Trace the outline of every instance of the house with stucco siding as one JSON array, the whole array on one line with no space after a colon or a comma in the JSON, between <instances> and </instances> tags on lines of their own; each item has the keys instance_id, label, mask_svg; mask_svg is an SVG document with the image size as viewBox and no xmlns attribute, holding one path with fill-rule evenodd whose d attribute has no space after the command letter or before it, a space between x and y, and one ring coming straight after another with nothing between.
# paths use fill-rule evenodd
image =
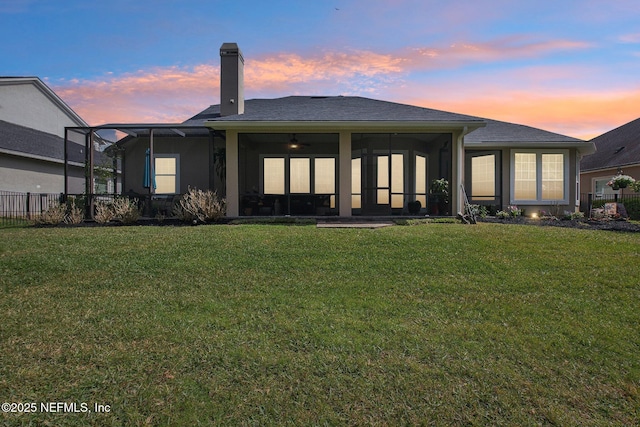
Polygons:
<instances>
[{"instance_id":1,"label":"house with stucco siding","mask_svg":"<svg viewBox=\"0 0 640 427\"><path fill-rule=\"evenodd\" d=\"M0 191L42 193L63 193L65 189L65 160L64 156L65 128L71 126L88 126L86 122L76 113L42 81L36 77L0 77ZM68 135L67 172L69 184L67 190L71 193L83 193L85 186L83 157L84 139Z\"/></svg>"},{"instance_id":2,"label":"house with stucco siding","mask_svg":"<svg viewBox=\"0 0 640 427\"><path fill-rule=\"evenodd\" d=\"M353 96L290 96L273 99L244 99L244 57L236 43L226 43L221 46L221 84L220 103L206 108L185 122L172 124L111 124L84 129L89 135L105 128L127 133L115 145L123 164L122 187L124 193L153 198L171 197L185 192L191 187L215 189L227 199L227 216L292 215L325 216L453 215L462 210L465 196L473 203L489 205L498 210L515 204L531 212L552 207L573 211L579 207L580 158L595 151L593 143L527 126L398 103ZM150 172L155 178L155 186L144 175ZM436 187L446 181L448 188Z\"/></svg>"},{"instance_id":3,"label":"house with stucco siding","mask_svg":"<svg viewBox=\"0 0 640 427\"><path fill-rule=\"evenodd\" d=\"M583 193L591 193L596 196L601 196L617 194L621 190L614 190L606 184L614 176L621 172L640 181L640 118L639 118L603 134L591 140L597 151L582 158L581 163L581 185ZM633 190L628 188L623 190L625 194L632 194Z\"/></svg>"}]
</instances>

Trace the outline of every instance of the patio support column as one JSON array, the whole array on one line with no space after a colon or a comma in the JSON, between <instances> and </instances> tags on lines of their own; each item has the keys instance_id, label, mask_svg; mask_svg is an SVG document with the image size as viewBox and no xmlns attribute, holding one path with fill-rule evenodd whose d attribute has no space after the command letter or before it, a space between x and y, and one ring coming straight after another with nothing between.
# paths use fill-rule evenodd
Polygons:
<instances>
[{"instance_id":1,"label":"patio support column","mask_svg":"<svg viewBox=\"0 0 640 427\"><path fill-rule=\"evenodd\" d=\"M149 148L150 152L149 163L149 207L150 205L151 197L154 192L155 173L154 166L154 129L149 129Z\"/></svg>"},{"instance_id":2,"label":"patio support column","mask_svg":"<svg viewBox=\"0 0 640 427\"><path fill-rule=\"evenodd\" d=\"M453 143L452 152L452 185L450 186L451 194L452 210L451 214L455 215L459 212L463 212L463 196L460 187L464 182L464 136L469 132L466 126L462 130L453 134L452 143Z\"/></svg>"},{"instance_id":3,"label":"patio support column","mask_svg":"<svg viewBox=\"0 0 640 427\"><path fill-rule=\"evenodd\" d=\"M239 171L238 132L229 130L226 133L226 211L226 217L235 217L239 216Z\"/></svg>"},{"instance_id":4,"label":"patio support column","mask_svg":"<svg viewBox=\"0 0 640 427\"><path fill-rule=\"evenodd\" d=\"M339 198L339 216L344 217L352 217L352 212L351 181L352 177L351 166L351 132L345 131L341 131L339 134L339 186L338 190Z\"/></svg>"},{"instance_id":5,"label":"patio support column","mask_svg":"<svg viewBox=\"0 0 640 427\"><path fill-rule=\"evenodd\" d=\"M154 129L150 128L149 131L149 185L148 198L144 204L145 208L145 212L146 216L151 217L152 215L152 200L154 192L155 176L154 144Z\"/></svg>"},{"instance_id":6,"label":"patio support column","mask_svg":"<svg viewBox=\"0 0 640 427\"><path fill-rule=\"evenodd\" d=\"M208 154L208 160L209 190L215 191L215 160L214 137L214 131L211 129L209 129Z\"/></svg>"}]
</instances>

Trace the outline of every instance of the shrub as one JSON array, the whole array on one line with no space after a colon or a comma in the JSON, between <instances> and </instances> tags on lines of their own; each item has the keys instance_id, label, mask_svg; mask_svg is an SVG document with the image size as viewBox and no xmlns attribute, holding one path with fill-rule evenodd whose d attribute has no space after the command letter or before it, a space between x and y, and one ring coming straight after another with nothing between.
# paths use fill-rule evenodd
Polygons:
<instances>
[{"instance_id":1,"label":"shrub","mask_svg":"<svg viewBox=\"0 0 640 427\"><path fill-rule=\"evenodd\" d=\"M471 204L470 206L469 204L470 213L474 215L479 217L484 218L488 215L489 211L488 207L483 205Z\"/></svg>"},{"instance_id":2,"label":"shrub","mask_svg":"<svg viewBox=\"0 0 640 427\"><path fill-rule=\"evenodd\" d=\"M496 213L496 217L502 219L506 219L510 217L511 216L510 213L500 210L497 212Z\"/></svg>"},{"instance_id":3,"label":"shrub","mask_svg":"<svg viewBox=\"0 0 640 427\"><path fill-rule=\"evenodd\" d=\"M632 199L631 198L622 200L623 203L627 211L629 218L633 220L640 220L640 198L637 197Z\"/></svg>"},{"instance_id":4,"label":"shrub","mask_svg":"<svg viewBox=\"0 0 640 427\"><path fill-rule=\"evenodd\" d=\"M37 224L56 225L60 224L65 220L66 212L66 205L61 205L58 201L54 201L49 204L47 209L43 212L36 221Z\"/></svg>"},{"instance_id":5,"label":"shrub","mask_svg":"<svg viewBox=\"0 0 640 427\"><path fill-rule=\"evenodd\" d=\"M565 209L563 217L564 220L579 220L584 219L584 213L582 212L577 211L579 212L566 211Z\"/></svg>"},{"instance_id":6,"label":"shrub","mask_svg":"<svg viewBox=\"0 0 640 427\"><path fill-rule=\"evenodd\" d=\"M114 219L114 212L111 205L111 202L101 200L96 202L95 209L95 213L94 218L97 223L101 224L105 224Z\"/></svg>"},{"instance_id":7,"label":"shrub","mask_svg":"<svg viewBox=\"0 0 640 427\"><path fill-rule=\"evenodd\" d=\"M84 218L84 214L82 208L76 205L75 199L72 199L68 205L67 211L68 211L63 221L67 224L77 224L81 223Z\"/></svg>"},{"instance_id":8,"label":"shrub","mask_svg":"<svg viewBox=\"0 0 640 427\"><path fill-rule=\"evenodd\" d=\"M507 212L510 216L515 217L523 215L523 210L519 209L518 207L514 205L511 205L507 207Z\"/></svg>"},{"instance_id":9,"label":"shrub","mask_svg":"<svg viewBox=\"0 0 640 427\"><path fill-rule=\"evenodd\" d=\"M225 214L225 200L218 198L216 191L207 190L205 191L189 187L189 191L181 197L178 203L174 208L173 213L180 219L189 222L207 222L219 220Z\"/></svg>"},{"instance_id":10,"label":"shrub","mask_svg":"<svg viewBox=\"0 0 640 427\"><path fill-rule=\"evenodd\" d=\"M113 218L125 224L130 224L134 223L138 220L140 216L140 212L138 206L138 199L130 199L126 197L116 197L111 205L111 209L113 210Z\"/></svg>"},{"instance_id":11,"label":"shrub","mask_svg":"<svg viewBox=\"0 0 640 427\"><path fill-rule=\"evenodd\" d=\"M130 199L126 197L117 197L110 201L105 201L101 200L96 203L94 219L101 224L105 224L113 220L119 221L125 224L131 224L136 222L140 216L137 199Z\"/></svg>"}]
</instances>

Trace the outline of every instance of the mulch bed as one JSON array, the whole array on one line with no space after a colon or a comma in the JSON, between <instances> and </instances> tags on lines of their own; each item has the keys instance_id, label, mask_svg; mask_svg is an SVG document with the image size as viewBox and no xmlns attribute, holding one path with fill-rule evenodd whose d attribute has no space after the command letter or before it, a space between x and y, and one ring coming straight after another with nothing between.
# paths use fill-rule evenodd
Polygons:
<instances>
[{"instance_id":1,"label":"mulch bed","mask_svg":"<svg viewBox=\"0 0 640 427\"><path fill-rule=\"evenodd\" d=\"M623 220L590 220L586 219L582 220L551 220L535 219L520 217L505 219L501 219L493 217L488 217L484 218L477 218L478 222L514 224L562 227L601 230L606 230L624 232L640 232L640 224Z\"/></svg>"}]
</instances>

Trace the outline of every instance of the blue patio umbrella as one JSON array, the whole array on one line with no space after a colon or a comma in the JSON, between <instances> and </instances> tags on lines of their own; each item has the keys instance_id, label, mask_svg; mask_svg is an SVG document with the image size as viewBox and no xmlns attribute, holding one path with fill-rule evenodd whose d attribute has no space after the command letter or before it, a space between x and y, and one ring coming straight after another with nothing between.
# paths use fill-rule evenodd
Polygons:
<instances>
[{"instance_id":1,"label":"blue patio umbrella","mask_svg":"<svg viewBox=\"0 0 640 427\"><path fill-rule=\"evenodd\" d=\"M144 173L143 178L143 188L150 188L151 174L150 172L151 168L151 160L150 149L147 149L145 153ZM152 179L153 184L153 188L156 189L155 173L154 172Z\"/></svg>"}]
</instances>

